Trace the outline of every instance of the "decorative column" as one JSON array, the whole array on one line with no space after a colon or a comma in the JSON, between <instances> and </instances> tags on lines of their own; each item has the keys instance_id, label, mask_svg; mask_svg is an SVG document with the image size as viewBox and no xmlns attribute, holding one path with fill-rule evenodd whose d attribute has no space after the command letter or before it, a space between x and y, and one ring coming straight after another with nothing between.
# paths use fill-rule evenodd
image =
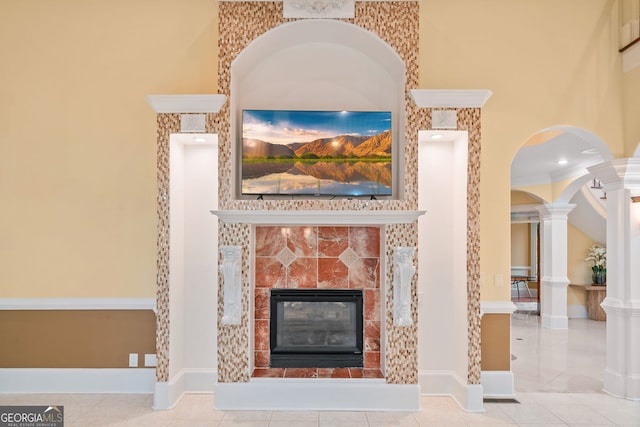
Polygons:
<instances>
[{"instance_id":1,"label":"decorative column","mask_svg":"<svg viewBox=\"0 0 640 427\"><path fill-rule=\"evenodd\" d=\"M546 204L537 207L541 220L541 253L540 257L541 267L541 308L542 326L551 329L568 329L567 302L567 287L569 283L567 272L567 217L569 213L575 206L574 204Z\"/></svg>"},{"instance_id":2,"label":"decorative column","mask_svg":"<svg viewBox=\"0 0 640 427\"><path fill-rule=\"evenodd\" d=\"M640 399L640 262L640 203L633 203L640 194L640 158L635 158L615 160L588 168L595 177L601 180L607 193L607 276L606 297L601 305L606 312L607 342L607 352L604 382L604 391L615 396L635 400Z\"/></svg>"}]
</instances>

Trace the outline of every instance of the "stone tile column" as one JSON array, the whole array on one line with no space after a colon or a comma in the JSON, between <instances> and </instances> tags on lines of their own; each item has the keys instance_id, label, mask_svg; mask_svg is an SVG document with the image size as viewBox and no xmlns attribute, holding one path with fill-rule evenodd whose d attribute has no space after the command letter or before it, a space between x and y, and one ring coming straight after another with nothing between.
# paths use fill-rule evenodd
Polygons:
<instances>
[{"instance_id":1,"label":"stone tile column","mask_svg":"<svg viewBox=\"0 0 640 427\"><path fill-rule=\"evenodd\" d=\"M592 175L601 180L607 195L607 275L606 298L601 305L607 314L607 352L604 383L604 391L615 396L636 400L640 399L640 203L633 203L632 197L640 196L640 157L615 160L588 168Z\"/></svg>"},{"instance_id":2,"label":"stone tile column","mask_svg":"<svg viewBox=\"0 0 640 427\"><path fill-rule=\"evenodd\" d=\"M541 275L541 310L542 326L551 329L568 329L567 302L567 287L569 283L567 272L567 216L575 206L574 204L546 204L537 207L540 214L541 224L541 253L540 257Z\"/></svg>"}]
</instances>

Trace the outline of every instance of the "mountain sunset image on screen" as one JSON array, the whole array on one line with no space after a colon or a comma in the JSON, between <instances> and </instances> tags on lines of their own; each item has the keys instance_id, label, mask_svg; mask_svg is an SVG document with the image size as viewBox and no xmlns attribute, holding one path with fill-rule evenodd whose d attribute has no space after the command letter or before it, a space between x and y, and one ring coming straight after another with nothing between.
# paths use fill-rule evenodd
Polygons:
<instances>
[{"instance_id":1,"label":"mountain sunset image on screen","mask_svg":"<svg viewBox=\"0 0 640 427\"><path fill-rule=\"evenodd\" d=\"M242 110L242 195L295 195L352 197L392 195L392 147L391 112L367 111L308 111L286 110Z\"/></svg>"}]
</instances>

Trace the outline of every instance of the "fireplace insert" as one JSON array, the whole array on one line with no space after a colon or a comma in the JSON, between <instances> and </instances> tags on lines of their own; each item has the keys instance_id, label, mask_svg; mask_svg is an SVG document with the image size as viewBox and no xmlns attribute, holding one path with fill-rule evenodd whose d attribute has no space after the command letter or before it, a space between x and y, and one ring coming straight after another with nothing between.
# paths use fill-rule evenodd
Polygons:
<instances>
[{"instance_id":1,"label":"fireplace insert","mask_svg":"<svg viewBox=\"0 0 640 427\"><path fill-rule=\"evenodd\" d=\"M363 294L361 290L305 289L272 289L270 304L270 367L315 367L319 368L356 367L363 367Z\"/></svg>"}]
</instances>

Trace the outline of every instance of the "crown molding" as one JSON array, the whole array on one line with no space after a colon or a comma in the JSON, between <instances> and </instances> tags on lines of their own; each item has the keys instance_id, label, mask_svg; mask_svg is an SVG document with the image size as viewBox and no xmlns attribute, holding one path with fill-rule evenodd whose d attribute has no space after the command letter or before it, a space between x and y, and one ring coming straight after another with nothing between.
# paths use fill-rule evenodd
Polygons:
<instances>
[{"instance_id":1,"label":"crown molding","mask_svg":"<svg viewBox=\"0 0 640 427\"><path fill-rule=\"evenodd\" d=\"M218 113L226 100L226 96L218 94L193 94L191 95L147 95L145 98L148 104L153 108L156 113Z\"/></svg>"},{"instance_id":2,"label":"crown molding","mask_svg":"<svg viewBox=\"0 0 640 427\"><path fill-rule=\"evenodd\" d=\"M410 92L412 98L417 106L423 108L478 108L483 107L487 100L492 96L493 92L489 90L481 89L456 90L434 89L412 89Z\"/></svg>"},{"instance_id":3,"label":"crown molding","mask_svg":"<svg viewBox=\"0 0 640 427\"><path fill-rule=\"evenodd\" d=\"M309 225L373 225L411 223L417 220L426 211L391 211L387 210L373 211L319 211L315 210L301 211L289 211L275 210L271 211L255 210L232 210L218 211L212 210L211 213L223 221L229 223L242 223L266 225L294 225L298 224Z\"/></svg>"}]
</instances>

